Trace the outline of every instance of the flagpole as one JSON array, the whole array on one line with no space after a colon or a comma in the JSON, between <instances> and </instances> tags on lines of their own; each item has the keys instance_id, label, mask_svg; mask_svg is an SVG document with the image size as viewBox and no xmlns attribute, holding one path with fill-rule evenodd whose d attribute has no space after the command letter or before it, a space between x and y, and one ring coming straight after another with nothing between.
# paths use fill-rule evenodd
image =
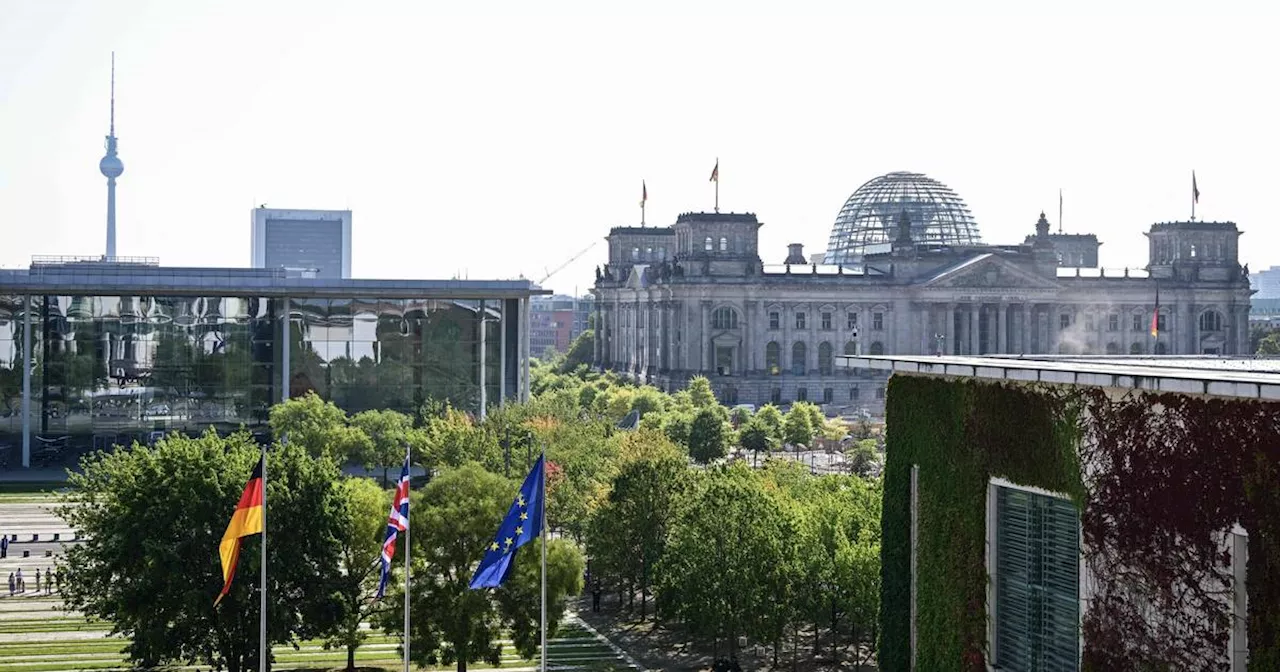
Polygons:
<instances>
[{"instance_id":1,"label":"flagpole","mask_svg":"<svg viewBox=\"0 0 1280 672\"><path fill-rule=\"evenodd\" d=\"M404 551L405 585L404 616L404 672L410 672L410 580L411 576L410 555L410 530L409 517L406 515L405 526ZM411 446L406 445L406 465L410 465L411 453Z\"/></svg>"},{"instance_id":2,"label":"flagpole","mask_svg":"<svg viewBox=\"0 0 1280 672\"><path fill-rule=\"evenodd\" d=\"M715 167L716 176L715 183L715 205L714 209L715 213L719 213L718 200L719 177L718 172L718 158L717 156Z\"/></svg>"},{"instance_id":3,"label":"flagpole","mask_svg":"<svg viewBox=\"0 0 1280 672\"><path fill-rule=\"evenodd\" d=\"M1191 216L1191 221L1194 222L1195 220L1195 208L1197 200L1197 188L1194 170L1193 171L1193 186L1192 193Z\"/></svg>"},{"instance_id":4,"label":"flagpole","mask_svg":"<svg viewBox=\"0 0 1280 672\"><path fill-rule=\"evenodd\" d=\"M546 497L547 493L545 479L546 466L545 461L546 450L545 443L543 443L541 460L543 473L538 476L542 479L542 499L540 503L541 513L540 529L541 545L541 664L541 672L547 672L547 556L547 547L548 541L546 523Z\"/></svg>"},{"instance_id":5,"label":"flagpole","mask_svg":"<svg viewBox=\"0 0 1280 672\"><path fill-rule=\"evenodd\" d=\"M268 470L267 461L267 444L263 443L261 451L262 471L262 525L260 575L260 672L267 672L269 651L267 640L267 514L268 510L267 499ZM287 435L282 435L282 442L287 440Z\"/></svg>"},{"instance_id":6,"label":"flagpole","mask_svg":"<svg viewBox=\"0 0 1280 672\"><path fill-rule=\"evenodd\" d=\"M1060 194L1058 229L1058 233L1062 235L1063 229L1062 219L1063 211L1063 197L1062 190L1060 187Z\"/></svg>"}]
</instances>

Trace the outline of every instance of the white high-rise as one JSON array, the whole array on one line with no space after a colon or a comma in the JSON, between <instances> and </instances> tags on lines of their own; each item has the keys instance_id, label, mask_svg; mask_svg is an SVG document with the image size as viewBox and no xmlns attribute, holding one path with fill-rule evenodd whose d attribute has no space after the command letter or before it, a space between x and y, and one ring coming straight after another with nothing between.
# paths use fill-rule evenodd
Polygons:
<instances>
[{"instance_id":1,"label":"white high-rise","mask_svg":"<svg viewBox=\"0 0 1280 672\"><path fill-rule=\"evenodd\" d=\"M252 226L252 266L256 268L285 268L314 272L318 278L351 278L351 230L352 212L348 210L315 210L281 209L260 207L252 210L251 218Z\"/></svg>"}]
</instances>

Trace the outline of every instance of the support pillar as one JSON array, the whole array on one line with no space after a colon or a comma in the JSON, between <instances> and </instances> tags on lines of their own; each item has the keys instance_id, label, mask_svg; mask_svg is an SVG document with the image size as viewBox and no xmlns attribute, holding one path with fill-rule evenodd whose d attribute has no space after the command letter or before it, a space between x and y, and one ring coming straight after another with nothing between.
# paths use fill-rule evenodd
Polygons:
<instances>
[{"instance_id":1,"label":"support pillar","mask_svg":"<svg viewBox=\"0 0 1280 672\"><path fill-rule=\"evenodd\" d=\"M949 355L958 354L956 338L956 312L957 304L949 302L946 306L946 312L943 326L945 337L943 349L943 354Z\"/></svg>"},{"instance_id":2,"label":"support pillar","mask_svg":"<svg viewBox=\"0 0 1280 672\"><path fill-rule=\"evenodd\" d=\"M281 386L280 401L284 402L290 398L291 367L291 299L285 296L281 301L281 319L282 323L281 336L282 341L281 350Z\"/></svg>"},{"instance_id":3,"label":"support pillar","mask_svg":"<svg viewBox=\"0 0 1280 672\"><path fill-rule=\"evenodd\" d=\"M520 323L519 327L520 339L520 360L519 364L520 370L520 401L527 402L529 398L530 382L529 352L530 348L530 297L520 298Z\"/></svg>"},{"instance_id":4,"label":"support pillar","mask_svg":"<svg viewBox=\"0 0 1280 672\"><path fill-rule=\"evenodd\" d=\"M23 314L23 339L22 343L23 353L22 357L23 367L21 408L22 412L22 468L30 468L31 442L31 378L32 368L31 355L32 349L31 328L31 296L23 296L24 305Z\"/></svg>"},{"instance_id":5,"label":"support pillar","mask_svg":"<svg viewBox=\"0 0 1280 672\"><path fill-rule=\"evenodd\" d=\"M481 423L485 420L487 408L486 373L486 352L487 348L486 337L487 309L485 300L479 300L478 305L478 313L479 321L478 325L479 369L478 375L479 395L479 416Z\"/></svg>"},{"instance_id":6,"label":"support pillar","mask_svg":"<svg viewBox=\"0 0 1280 672\"><path fill-rule=\"evenodd\" d=\"M499 405L505 405L507 394L507 347L506 310L507 302L505 299L500 302L498 319L500 340L500 362ZM599 363L599 335L597 330L593 335L594 350L593 357L593 363Z\"/></svg>"}]
</instances>

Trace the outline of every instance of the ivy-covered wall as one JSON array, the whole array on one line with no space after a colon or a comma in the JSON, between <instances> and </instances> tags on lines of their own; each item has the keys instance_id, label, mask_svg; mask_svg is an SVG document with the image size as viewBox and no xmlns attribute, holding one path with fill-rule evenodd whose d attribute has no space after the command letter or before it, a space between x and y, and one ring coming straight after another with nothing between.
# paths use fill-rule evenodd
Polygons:
<instances>
[{"instance_id":1,"label":"ivy-covered wall","mask_svg":"<svg viewBox=\"0 0 1280 672\"><path fill-rule=\"evenodd\" d=\"M1280 670L1280 405L1251 401L1137 392L1116 396L1095 388L984 381L917 375L896 375L890 380L887 403L887 459L884 483L881 670L908 671L910 656L910 482L912 465L919 465L918 615L917 670L985 670L986 629L986 493L990 477L1068 494L1080 506L1087 565L1099 582L1084 621L1083 670L1214 670L1223 667L1230 622L1221 609L1231 561L1221 545L1223 533L1239 522L1249 534L1248 578L1250 670ZM1166 616L1155 620L1142 616L1149 605ZM1082 480L1080 462L1090 465Z\"/></svg>"}]
</instances>

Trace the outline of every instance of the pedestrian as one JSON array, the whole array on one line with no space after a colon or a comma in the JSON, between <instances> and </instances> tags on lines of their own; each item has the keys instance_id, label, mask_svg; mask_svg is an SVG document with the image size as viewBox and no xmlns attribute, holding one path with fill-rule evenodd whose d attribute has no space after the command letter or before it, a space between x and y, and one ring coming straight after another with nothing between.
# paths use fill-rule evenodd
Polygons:
<instances>
[{"instance_id":1,"label":"pedestrian","mask_svg":"<svg viewBox=\"0 0 1280 672\"><path fill-rule=\"evenodd\" d=\"M25 592L24 579L23 581L22 569L18 568L16 575L17 588L19 593Z\"/></svg>"},{"instance_id":2,"label":"pedestrian","mask_svg":"<svg viewBox=\"0 0 1280 672\"><path fill-rule=\"evenodd\" d=\"M601 594L602 594L600 582L597 578L593 585L592 596L592 612L599 612L601 603Z\"/></svg>"},{"instance_id":3,"label":"pedestrian","mask_svg":"<svg viewBox=\"0 0 1280 672\"><path fill-rule=\"evenodd\" d=\"M58 592L60 592L60 586L61 574L62 573L58 572L54 574L56 583L55 586Z\"/></svg>"},{"instance_id":4,"label":"pedestrian","mask_svg":"<svg viewBox=\"0 0 1280 672\"><path fill-rule=\"evenodd\" d=\"M35 578L36 576L35 585L35 592L39 593L41 589L41 572L40 568L37 568Z\"/></svg>"},{"instance_id":5,"label":"pedestrian","mask_svg":"<svg viewBox=\"0 0 1280 672\"><path fill-rule=\"evenodd\" d=\"M16 588L16 582L14 572L10 572L8 579L8 585L10 597L14 595Z\"/></svg>"},{"instance_id":6,"label":"pedestrian","mask_svg":"<svg viewBox=\"0 0 1280 672\"><path fill-rule=\"evenodd\" d=\"M7 534L3 535L0 535L0 559L7 558L7 554L9 543L9 538Z\"/></svg>"}]
</instances>

